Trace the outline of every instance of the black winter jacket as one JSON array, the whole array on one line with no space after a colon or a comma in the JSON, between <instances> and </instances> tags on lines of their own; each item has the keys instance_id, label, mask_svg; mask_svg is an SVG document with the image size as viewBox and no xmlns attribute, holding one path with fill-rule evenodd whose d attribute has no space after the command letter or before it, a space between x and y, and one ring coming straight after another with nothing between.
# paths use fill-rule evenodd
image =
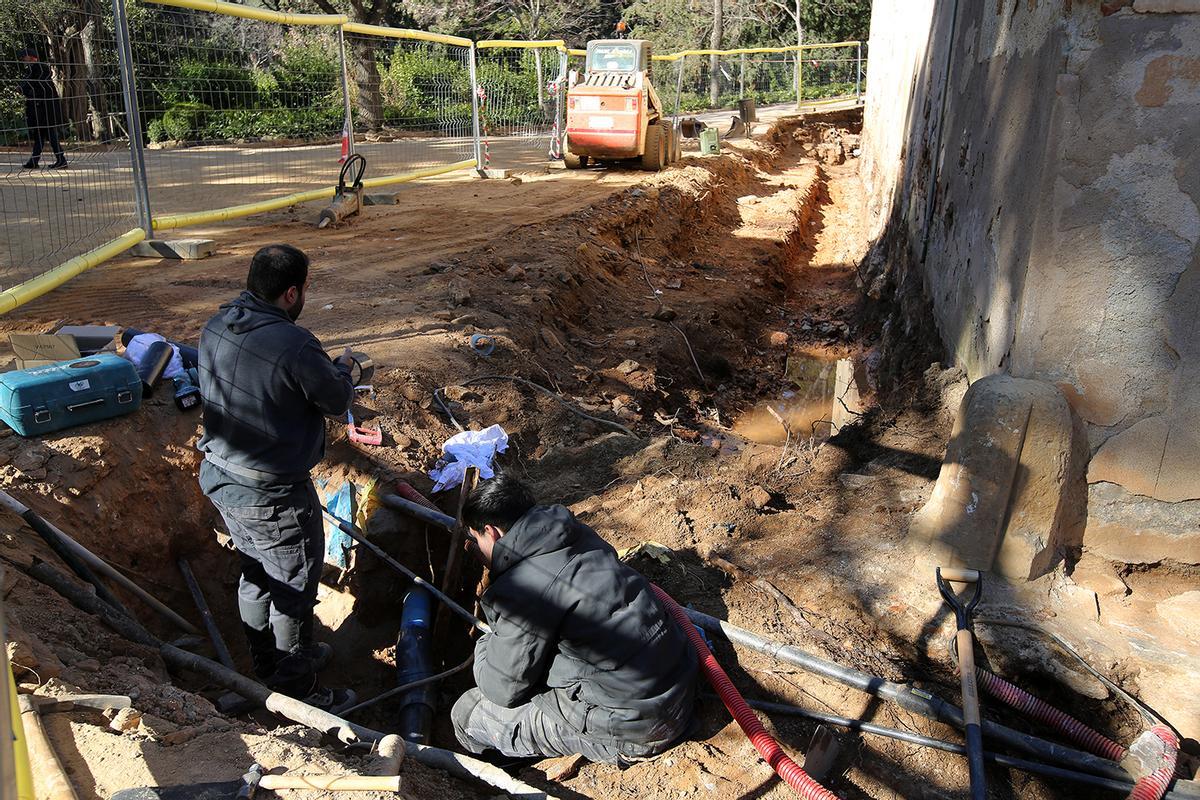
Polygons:
<instances>
[{"instance_id":1,"label":"black winter jacket","mask_svg":"<svg viewBox=\"0 0 1200 800\"><path fill-rule=\"evenodd\" d=\"M531 701L575 731L602 742L625 746L626 755L641 756L659 752L684 733L692 717L697 660L689 643L655 598L645 578L620 562L614 548L560 505L530 509L494 546L490 585L480 602L493 631L477 641L474 671L478 687L486 698L509 709Z\"/></svg>"},{"instance_id":2,"label":"black winter jacket","mask_svg":"<svg viewBox=\"0 0 1200 800\"><path fill-rule=\"evenodd\" d=\"M256 479L262 482L285 484L308 480L311 468L325 456L325 415L345 416L353 395L349 366L333 363L312 333L294 323L282 309L257 299L251 292L244 292L208 321L200 337L199 373L204 412L204 434L197 446L211 462L230 474Z\"/></svg>"},{"instance_id":3,"label":"black winter jacket","mask_svg":"<svg viewBox=\"0 0 1200 800\"><path fill-rule=\"evenodd\" d=\"M25 65L25 78L19 83L19 88L25 98L25 113L27 127L32 130L58 127L64 124L59 95L53 81L49 66L42 62L30 62Z\"/></svg>"}]
</instances>

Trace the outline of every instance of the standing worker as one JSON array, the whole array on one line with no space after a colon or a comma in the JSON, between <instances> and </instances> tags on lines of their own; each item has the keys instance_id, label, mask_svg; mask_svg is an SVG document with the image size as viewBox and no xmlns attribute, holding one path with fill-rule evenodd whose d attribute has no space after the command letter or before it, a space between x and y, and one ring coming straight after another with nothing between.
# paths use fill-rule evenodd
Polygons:
<instances>
[{"instance_id":1,"label":"standing worker","mask_svg":"<svg viewBox=\"0 0 1200 800\"><path fill-rule=\"evenodd\" d=\"M687 733L693 719L697 657L683 633L662 608L644 577L620 562L613 547L561 505L537 506L527 488L513 477L500 474L469 493L462 515L470 534L467 545L490 571L491 584L479 599L492 630L476 643L474 669L477 686L460 697L450 714L458 741L471 753L497 752L508 757L543 757L579 754L592 761L623 764L664 752Z\"/></svg>"},{"instance_id":2,"label":"standing worker","mask_svg":"<svg viewBox=\"0 0 1200 800\"><path fill-rule=\"evenodd\" d=\"M300 249L278 243L260 249L252 258L245 290L207 322L200 339L199 376L204 408L204 434L197 447L205 454L200 470L200 486L220 513L242 559L238 603L256 675L274 690L335 713L355 703L353 691L320 687L315 675L330 661L332 647L313 641L313 615L323 563L324 540L321 504L309 472L325 455L325 415L345 416L353 398L350 349L332 362L313 333L295 324L303 308L308 285L309 259Z\"/></svg>"},{"instance_id":3,"label":"standing worker","mask_svg":"<svg viewBox=\"0 0 1200 800\"><path fill-rule=\"evenodd\" d=\"M37 51L25 48L20 54L20 60L25 64L25 76L18 86L25 99L26 124L33 143L31 156L22 169L37 169L44 145L48 142L56 158L50 169L66 169L67 163L59 138L59 129L64 123L59 95L53 82L49 66L40 60Z\"/></svg>"}]
</instances>

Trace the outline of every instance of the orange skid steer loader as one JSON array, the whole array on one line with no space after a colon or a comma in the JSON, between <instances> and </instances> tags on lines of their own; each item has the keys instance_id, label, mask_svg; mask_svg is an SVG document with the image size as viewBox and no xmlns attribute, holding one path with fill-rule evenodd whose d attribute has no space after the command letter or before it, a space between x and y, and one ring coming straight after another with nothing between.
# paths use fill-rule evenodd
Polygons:
<instances>
[{"instance_id":1,"label":"orange skid steer loader","mask_svg":"<svg viewBox=\"0 0 1200 800\"><path fill-rule=\"evenodd\" d=\"M563 157L567 169L578 169L591 163L639 159L642 168L656 172L679 158L679 139L650 80L652 44L645 40L598 40L587 43L585 77L567 91L566 138Z\"/></svg>"}]
</instances>

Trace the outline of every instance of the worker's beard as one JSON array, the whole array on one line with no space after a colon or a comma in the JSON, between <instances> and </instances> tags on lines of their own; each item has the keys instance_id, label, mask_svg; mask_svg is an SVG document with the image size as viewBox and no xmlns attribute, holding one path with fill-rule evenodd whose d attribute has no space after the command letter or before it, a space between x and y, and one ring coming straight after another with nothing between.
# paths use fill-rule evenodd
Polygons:
<instances>
[{"instance_id":1,"label":"worker's beard","mask_svg":"<svg viewBox=\"0 0 1200 800\"><path fill-rule=\"evenodd\" d=\"M304 307L305 301L304 295L302 293L295 303L285 311L293 322L297 321Z\"/></svg>"}]
</instances>

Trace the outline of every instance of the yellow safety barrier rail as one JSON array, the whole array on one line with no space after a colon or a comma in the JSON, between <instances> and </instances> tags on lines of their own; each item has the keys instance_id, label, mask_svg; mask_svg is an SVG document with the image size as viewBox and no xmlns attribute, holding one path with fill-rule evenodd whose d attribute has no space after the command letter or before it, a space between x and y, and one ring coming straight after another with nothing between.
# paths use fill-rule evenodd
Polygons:
<instances>
[{"instance_id":1,"label":"yellow safety barrier rail","mask_svg":"<svg viewBox=\"0 0 1200 800\"><path fill-rule=\"evenodd\" d=\"M474 43L471 39L449 35L432 33L423 31L354 23L347 23L342 25L342 30L347 33L351 33L401 39L432 42L470 47ZM150 0L154 2L161 2L164 0Z\"/></svg>"},{"instance_id":2,"label":"yellow safety barrier rail","mask_svg":"<svg viewBox=\"0 0 1200 800\"><path fill-rule=\"evenodd\" d=\"M168 215L153 218L154 231L174 229L221 222L276 210L303 203L333 197L337 188L331 186L318 189L295 193L268 200L193 213ZM408 182L476 167L478 162L473 158L455 163L393 175L364 179L363 186L369 188Z\"/></svg>"},{"instance_id":3,"label":"yellow safety barrier rail","mask_svg":"<svg viewBox=\"0 0 1200 800\"><path fill-rule=\"evenodd\" d=\"M280 12L267 9L225 2L221 0L143 0L156 4L196 10L261 21L292 25L327 26L339 26L349 22L349 16L337 14L299 14Z\"/></svg>"},{"instance_id":4,"label":"yellow safety barrier rail","mask_svg":"<svg viewBox=\"0 0 1200 800\"><path fill-rule=\"evenodd\" d=\"M564 40L484 40L475 43L477 49L504 48L527 49L535 49L550 48L562 50L566 50L566 44Z\"/></svg>"},{"instance_id":5,"label":"yellow safety barrier rail","mask_svg":"<svg viewBox=\"0 0 1200 800\"><path fill-rule=\"evenodd\" d=\"M83 272L96 266L125 251L145 239L147 234L141 229L134 229L104 245L69 260L49 271L0 293L0 314L6 313L47 293Z\"/></svg>"},{"instance_id":6,"label":"yellow safety barrier rail","mask_svg":"<svg viewBox=\"0 0 1200 800\"><path fill-rule=\"evenodd\" d=\"M780 54L801 51L816 50L861 45L859 40L830 43L820 43L774 47L737 48L724 50L702 49L679 51L673 53L653 56L653 60L664 61L675 61L686 56L724 56L758 54Z\"/></svg>"}]
</instances>

